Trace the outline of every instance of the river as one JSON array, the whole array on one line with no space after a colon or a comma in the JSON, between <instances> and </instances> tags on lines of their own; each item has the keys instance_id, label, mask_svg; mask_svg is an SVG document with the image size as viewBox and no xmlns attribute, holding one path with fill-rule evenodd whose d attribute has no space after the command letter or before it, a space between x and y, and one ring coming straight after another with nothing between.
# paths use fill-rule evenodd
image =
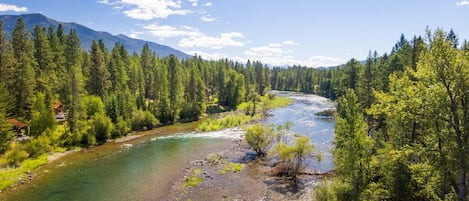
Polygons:
<instances>
[{"instance_id":1,"label":"river","mask_svg":"<svg viewBox=\"0 0 469 201\"><path fill-rule=\"evenodd\" d=\"M190 161L200 159L210 153L217 152L227 148L234 139L239 139L243 133L240 129L227 129L222 131L210 132L186 132L150 138L134 142L132 148L114 147L113 143L109 143L92 151L73 153L38 170L41 174L30 183L13 188L0 194L0 200L26 200L30 201L41 200L132 200L160 200L164 198L173 183L175 178L180 177L184 174L184 169ZM291 97L294 101L289 107L273 109L272 116L263 121L264 124L281 124L290 120L293 124L291 132L309 136L314 144L323 152L324 158L321 162L309 161L309 167L321 171L327 171L333 169L333 162L330 151L334 130L334 119L319 117L313 114L323 110L333 108L334 104L327 99L317 96L283 92L278 95Z\"/></svg>"}]
</instances>

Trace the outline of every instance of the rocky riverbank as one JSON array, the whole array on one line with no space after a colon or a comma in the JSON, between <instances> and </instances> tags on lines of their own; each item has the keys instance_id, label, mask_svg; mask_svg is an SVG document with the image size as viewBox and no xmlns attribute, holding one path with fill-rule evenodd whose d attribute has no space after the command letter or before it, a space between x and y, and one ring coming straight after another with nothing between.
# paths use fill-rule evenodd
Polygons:
<instances>
[{"instance_id":1,"label":"rocky riverbank","mask_svg":"<svg viewBox=\"0 0 469 201\"><path fill-rule=\"evenodd\" d=\"M229 149L213 154L208 155L205 159L201 160L193 161L187 164L184 178L179 178L173 186L170 194L168 195L167 200L238 200L312 200L314 188L317 186L323 175L311 174L313 173L299 175L299 183L296 187L292 182L285 178L275 175L275 168L270 166L270 161L259 159L255 160L255 155L251 151L248 145L243 140L236 140ZM194 183L191 181L198 181Z\"/></svg>"}]
</instances>

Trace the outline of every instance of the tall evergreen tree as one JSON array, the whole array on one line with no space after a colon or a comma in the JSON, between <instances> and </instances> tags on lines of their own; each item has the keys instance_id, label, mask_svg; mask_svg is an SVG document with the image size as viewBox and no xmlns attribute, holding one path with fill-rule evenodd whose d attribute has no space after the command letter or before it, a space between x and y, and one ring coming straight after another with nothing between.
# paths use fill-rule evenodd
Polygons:
<instances>
[{"instance_id":1,"label":"tall evergreen tree","mask_svg":"<svg viewBox=\"0 0 469 201\"><path fill-rule=\"evenodd\" d=\"M353 90L348 89L340 101L336 127L336 133L334 142L335 146L333 151L335 164L336 164L335 170L337 174L342 176L341 178L345 179L347 183L351 184L349 195L350 200L360 200L360 196L366 187L369 164L371 159L371 150L373 146L373 143L371 139L367 134L367 126L363 118L358 104L358 100Z\"/></svg>"},{"instance_id":2,"label":"tall evergreen tree","mask_svg":"<svg viewBox=\"0 0 469 201\"><path fill-rule=\"evenodd\" d=\"M11 44L8 40L7 35L3 28L3 23L4 22L0 21L0 79L2 82L5 90L14 88L15 80L16 80L15 73L15 65L16 59L15 61L13 49ZM7 108L9 109L5 112L11 112L10 110L14 108Z\"/></svg>"},{"instance_id":3,"label":"tall evergreen tree","mask_svg":"<svg viewBox=\"0 0 469 201\"><path fill-rule=\"evenodd\" d=\"M25 117L29 118L29 113L32 102L33 95L33 91L35 87L34 70L35 62L34 58L33 51L31 51L33 48L29 35L25 27L24 21L20 18L19 18L13 31L12 38L12 43L14 55L17 61L14 74L15 80L10 92L15 99L15 108L14 115L20 117Z\"/></svg>"},{"instance_id":4,"label":"tall evergreen tree","mask_svg":"<svg viewBox=\"0 0 469 201\"><path fill-rule=\"evenodd\" d=\"M75 29L71 29L69 35L66 37L64 53L65 51L65 65L67 70L68 76L68 83L64 86L66 91L68 92L64 98L67 109L68 109L67 118L70 127L70 131L73 135L77 128L76 125L80 118L80 114L81 98L83 91L83 80L81 68L81 42Z\"/></svg>"},{"instance_id":5,"label":"tall evergreen tree","mask_svg":"<svg viewBox=\"0 0 469 201\"><path fill-rule=\"evenodd\" d=\"M53 62L53 56L52 51L47 34L46 29L37 25L34 28L33 37L34 45L35 49L34 54L37 65L35 70L36 80L36 87L38 92L42 92L46 94L46 97L51 98L52 92L52 87L58 84L56 75L55 70L55 65Z\"/></svg>"},{"instance_id":6,"label":"tall evergreen tree","mask_svg":"<svg viewBox=\"0 0 469 201\"><path fill-rule=\"evenodd\" d=\"M87 89L90 95L100 96L103 100L108 93L109 85L109 73L106 67L104 58L104 54L100 48L97 42L93 40L91 47L91 61L89 77L87 85Z\"/></svg>"},{"instance_id":7,"label":"tall evergreen tree","mask_svg":"<svg viewBox=\"0 0 469 201\"><path fill-rule=\"evenodd\" d=\"M173 55L170 55L168 59L168 68L169 88L169 92L170 114L170 119L171 123L175 123L178 119L179 117L179 113L181 109L183 90L182 80L181 75L182 71L179 63L177 58Z\"/></svg>"}]
</instances>

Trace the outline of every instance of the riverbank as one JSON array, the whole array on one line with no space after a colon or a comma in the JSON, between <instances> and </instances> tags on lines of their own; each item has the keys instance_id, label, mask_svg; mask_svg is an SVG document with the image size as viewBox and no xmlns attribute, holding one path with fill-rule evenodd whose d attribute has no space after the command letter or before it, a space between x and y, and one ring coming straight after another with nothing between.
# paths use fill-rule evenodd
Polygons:
<instances>
[{"instance_id":1,"label":"riverbank","mask_svg":"<svg viewBox=\"0 0 469 201\"><path fill-rule=\"evenodd\" d=\"M81 160L96 160L114 152L121 150L124 144L132 145L143 142L152 138L177 133L194 131L200 123L200 121L195 121L197 122L184 123L160 127L147 131L135 132L123 137L112 140L102 145L87 148L75 149L63 152L57 152L49 154L45 154L37 159L28 159L22 163L18 168L4 168L0 169L0 192L10 191L30 183L34 183L34 179L45 175L57 168L69 163L68 161Z\"/></svg>"},{"instance_id":2,"label":"riverbank","mask_svg":"<svg viewBox=\"0 0 469 201\"><path fill-rule=\"evenodd\" d=\"M314 188L317 186L325 175L310 173L299 175L299 185L295 186L290 180L275 175L276 169L270 166L269 161L260 159L255 160L255 156L247 144L242 140L235 140L230 148L214 154L209 155L203 159L190 162L187 163L184 176L176 180L175 184L171 187L171 191L166 200L174 200L178 201L191 200L286 200L312 200ZM195 184L191 181L197 181Z\"/></svg>"}]
</instances>

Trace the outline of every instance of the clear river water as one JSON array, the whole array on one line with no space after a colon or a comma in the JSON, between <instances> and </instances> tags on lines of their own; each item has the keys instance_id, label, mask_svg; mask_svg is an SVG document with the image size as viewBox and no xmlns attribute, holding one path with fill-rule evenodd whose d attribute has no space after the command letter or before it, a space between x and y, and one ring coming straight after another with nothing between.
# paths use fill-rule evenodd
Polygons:
<instances>
[{"instance_id":1,"label":"clear river water","mask_svg":"<svg viewBox=\"0 0 469 201\"><path fill-rule=\"evenodd\" d=\"M240 139L244 132L236 128L213 132L185 132L144 139L132 142L133 147L125 147L111 143L98 147L94 151L72 153L38 170L41 174L30 183L19 186L0 193L0 200L23 200L27 201L44 200L92 200L96 201L107 200L164 200L165 194L170 190L175 178L180 177L184 174L184 169L190 161L204 158L207 154L217 152L230 146L233 139ZM287 121L294 122L291 131L296 134L306 135L310 137L312 143L322 151L324 157L321 162L309 161L309 168L324 172L333 169L333 160L330 151L333 137L335 122L333 118L316 117L315 113L328 109L334 108L334 103L325 98L313 95L306 95L279 91L279 95L291 97L294 101L290 106L272 110L272 116L264 120L263 124L283 124Z\"/></svg>"}]
</instances>

